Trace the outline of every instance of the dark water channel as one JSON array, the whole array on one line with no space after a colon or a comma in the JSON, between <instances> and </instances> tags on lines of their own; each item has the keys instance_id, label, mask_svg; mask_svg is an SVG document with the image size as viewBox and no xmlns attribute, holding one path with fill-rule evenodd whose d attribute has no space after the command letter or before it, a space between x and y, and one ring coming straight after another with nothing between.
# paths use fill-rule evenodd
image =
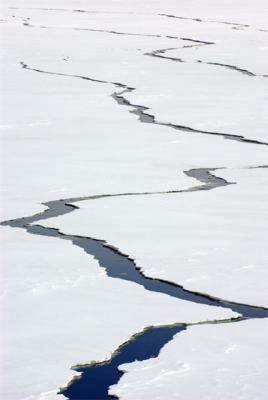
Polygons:
<instances>
[{"instance_id":1,"label":"dark water channel","mask_svg":"<svg viewBox=\"0 0 268 400\"><path fill-rule=\"evenodd\" d=\"M140 361L157 357L162 347L174 337L178 333L185 329L184 325L176 325L169 327L152 327L135 336L128 342L120 347L116 352L114 356L110 361L94 365L84 368L75 368L75 370L82 373L81 379L75 380L71 385L61 392L66 398L73 400L103 400L116 398L108 395L109 386L116 384L124 373L118 370L119 366L126 363L130 363L136 361Z\"/></svg>"}]
</instances>

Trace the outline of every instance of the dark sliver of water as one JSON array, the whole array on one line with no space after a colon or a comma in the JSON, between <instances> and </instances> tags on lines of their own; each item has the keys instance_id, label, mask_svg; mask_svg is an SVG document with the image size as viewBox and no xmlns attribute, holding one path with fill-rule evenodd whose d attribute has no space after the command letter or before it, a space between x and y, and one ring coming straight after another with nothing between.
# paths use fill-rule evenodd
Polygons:
<instances>
[{"instance_id":1,"label":"dark sliver of water","mask_svg":"<svg viewBox=\"0 0 268 400\"><path fill-rule=\"evenodd\" d=\"M175 124L167 122L163 122L156 120L155 116L147 113L145 111L149 110L149 107L138 105L133 104L122 95L125 93L129 93L135 90L135 88L125 87L122 92L116 92L111 95L117 102L118 104L133 107L134 109L128 112L138 115L139 121L145 123L150 123L171 128L177 130L190 133L196 133L223 137L225 139L232 140L244 143L264 145L268 146L268 143L258 140L245 138L244 136L240 135L225 133L218 132L208 131L197 129L192 128L187 126ZM176 59L176 61L184 62L182 60Z\"/></svg>"},{"instance_id":2,"label":"dark sliver of water","mask_svg":"<svg viewBox=\"0 0 268 400\"><path fill-rule=\"evenodd\" d=\"M8 226L25 228L28 232L32 234L58 238L71 241L75 245L83 249L88 254L92 255L98 262L100 267L104 268L108 277L130 281L142 286L149 291L165 294L179 299L201 304L212 306L216 306L230 309L248 318L263 318L268 317L268 309L260 307L235 303L220 299L200 293L187 290L181 286L168 281L154 278L146 277L135 264L135 261L112 246L108 245L105 241L92 238L64 234L57 229L44 227L40 225L26 225L22 226L18 224L16 225L14 222Z\"/></svg>"},{"instance_id":3,"label":"dark sliver of water","mask_svg":"<svg viewBox=\"0 0 268 400\"><path fill-rule=\"evenodd\" d=\"M78 365L71 368L81 374L79 377L75 378L65 387L58 392L70 400L101 400L118 399L118 397L113 395L109 395L109 388L117 383L125 372L120 366L137 361L141 361L158 357L161 349L169 342L173 339L175 335L188 328L188 325L180 323L162 326L153 326L145 328L144 330L132 336L128 341L121 345L111 356L109 360L101 362L94 361L87 365ZM208 321L207 324L224 323L235 323L243 320L245 318L231 318L231 319L216 321Z\"/></svg>"},{"instance_id":4,"label":"dark sliver of water","mask_svg":"<svg viewBox=\"0 0 268 400\"><path fill-rule=\"evenodd\" d=\"M198 59L194 61L196 63L210 65L217 66L229 69L243 74L247 76L254 77L262 77L266 78L268 76L264 74L255 74L252 72L244 68L239 67L235 65L226 64L217 62L208 62ZM168 60L183 63L188 62L180 58L168 56L165 55L166 52L172 50L177 50L181 48L168 48L167 49L163 49L155 50L151 52L144 53L144 55ZM213 44L211 43L203 43L205 44L201 44L197 45L197 44L190 46L183 46L182 48L186 48L195 47L201 46L209 44Z\"/></svg>"},{"instance_id":5,"label":"dark sliver of water","mask_svg":"<svg viewBox=\"0 0 268 400\"><path fill-rule=\"evenodd\" d=\"M224 179L211 174L211 172L221 168L199 168L197 169L192 169L183 172L188 176L195 179L204 184L199 186L195 186L188 189L164 191L146 192L129 192L113 194L104 194L70 198L51 201L43 203L42 204L48 207L46 210L28 217L24 217L0 223L0 225L7 225L13 227L24 227L37 221L43 220L64 215L74 211L76 209L80 209L75 205L69 203L81 202L79 201L95 200L114 197L136 196L153 195L168 194L183 193L204 190L210 190L218 187L236 184L232 182L228 182Z\"/></svg>"},{"instance_id":6,"label":"dark sliver of water","mask_svg":"<svg viewBox=\"0 0 268 400\"><path fill-rule=\"evenodd\" d=\"M66 388L59 392L69 399L74 400L105 400L117 398L108 394L109 387L119 381L124 372L118 370L118 367L123 364L157 357L162 347L170 341L178 333L187 328L182 324L171 326L164 326L147 328L142 332L132 337L131 340L120 346L116 351L111 359L107 361L98 363L93 363L89 366L77 367L72 368L78 372L82 373L81 379L75 380Z\"/></svg>"},{"instance_id":7,"label":"dark sliver of water","mask_svg":"<svg viewBox=\"0 0 268 400\"><path fill-rule=\"evenodd\" d=\"M160 13L157 15L171 18L178 19L195 21L196 22L211 23L224 24L241 27L247 28L251 26L247 24L236 23L227 21L214 20L206 19L194 18L179 16L172 15L170 14Z\"/></svg>"},{"instance_id":8,"label":"dark sliver of water","mask_svg":"<svg viewBox=\"0 0 268 400\"><path fill-rule=\"evenodd\" d=\"M266 78L268 76L264 74L255 74L247 69L243 68L233 65L216 62L208 62L198 59L193 62L195 62L201 64L203 64L217 66L229 69L243 74L247 76L254 77L262 77ZM181 58L173 57L164 55L167 51L181 49L179 48L166 48L168 49L153 50L155 51L145 53L143 54L147 56L159 58L176 62L185 63L186 61ZM199 45L195 45L191 46L184 46L185 48L194 47L198 46Z\"/></svg>"},{"instance_id":9,"label":"dark sliver of water","mask_svg":"<svg viewBox=\"0 0 268 400\"><path fill-rule=\"evenodd\" d=\"M135 105L131 103L121 95L124 93L131 92L136 89L121 83L113 82L91 78L86 76L69 74L52 72L34 68L29 67L26 63L22 62L20 63L22 68L28 70L46 74L51 75L63 76L81 79L98 83L115 85L116 87L125 88L122 92L112 94L112 97L116 100L118 104L123 105L127 105L134 108L130 112L138 115L140 122L149 123L168 127L177 130L190 133L197 133L209 135L220 136L226 139L238 141L244 143L263 145L267 146L268 144L267 142L252 139L248 139L241 135L201 130L192 128L187 126L165 122L157 121L155 116L149 114L144 111L150 108L143 106L139 105Z\"/></svg>"}]
</instances>

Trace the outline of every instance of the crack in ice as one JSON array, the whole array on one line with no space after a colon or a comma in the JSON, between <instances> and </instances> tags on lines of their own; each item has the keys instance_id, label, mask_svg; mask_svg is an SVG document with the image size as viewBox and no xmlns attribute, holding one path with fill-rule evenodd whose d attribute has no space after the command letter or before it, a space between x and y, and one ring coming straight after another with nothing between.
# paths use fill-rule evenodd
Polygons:
<instances>
[{"instance_id":1,"label":"crack in ice","mask_svg":"<svg viewBox=\"0 0 268 400\"><path fill-rule=\"evenodd\" d=\"M218 168L202 168L185 171L186 175L194 178L204 184L202 185L180 190L167 191L108 194L63 199L42 203L49 208L42 212L28 217L19 218L1 223L2 226L8 226L16 228L22 228L32 234L59 238L70 241L75 245L81 248L96 259L101 267L104 268L109 277L130 281L143 286L147 290L164 294L184 300L214 306L229 308L245 317L249 317L262 318L268 316L268 309L261 307L242 304L221 299L205 294L184 289L183 286L161 279L152 278L145 275L141 268L137 266L134 259L123 253L117 248L109 244L105 240L77 235L65 234L56 228L51 228L32 223L63 215L80 208L71 203L89 200L94 200L113 197L170 194L189 193L202 190L211 190L223 186L234 184L210 173Z\"/></svg>"},{"instance_id":2,"label":"crack in ice","mask_svg":"<svg viewBox=\"0 0 268 400\"><path fill-rule=\"evenodd\" d=\"M211 44L215 44L216 43L203 42L203 44L201 44L191 45L173 48L159 49L144 53L144 55L155 57L181 63L189 63L189 61L185 60L181 59L183 58L172 57L164 55L167 51L183 49L183 48L198 47L205 45ZM264 77L264 78L268 77L268 75L264 74L256 74L244 68L239 67L234 65L221 63L219 62L213 62L205 61L198 59L197 60L193 60L193 62L201 64L212 65L222 67L239 72L245 75L252 77Z\"/></svg>"},{"instance_id":3,"label":"crack in ice","mask_svg":"<svg viewBox=\"0 0 268 400\"><path fill-rule=\"evenodd\" d=\"M258 144L267 146L268 144L267 142L260 141L252 139L245 138L244 136L235 134L217 132L201 130L192 128L187 126L165 122L158 121L155 116L150 114L144 111L149 110L149 107L138 105L133 104L129 101L122 95L126 93L132 92L137 89L121 83L97 79L81 75L62 73L52 72L30 67L25 63L21 61L21 67L24 69L37 72L51 75L62 76L77 78L98 83L108 84L113 85L117 87L123 88L123 91L113 93L111 96L115 99L118 104L132 107L135 109L129 112L136 114L141 122L150 123L168 127L173 129L190 133L197 133L209 135L220 136L226 139L239 141L245 143Z\"/></svg>"},{"instance_id":4,"label":"crack in ice","mask_svg":"<svg viewBox=\"0 0 268 400\"><path fill-rule=\"evenodd\" d=\"M101 399L105 400L110 399L119 399L119 397L109 394L109 390L110 386L116 384L125 373L121 365L128 364L132 362L141 361L158 357L163 347L172 340L179 333L194 326L204 324L211 324L234 323L244 320L241 317L194 323L187 324L183 323L176 323L168 325L148 326L141 331L134 334L125 342L118 347L111 355L109 359L98 361L93 361L88 364L80 364L74 365L71 369L81 374L75 377L66 386L61 388L59 394L62 394L68 398L76 399L76 387L82 385L83 389L83 393L87 392L87 400L92 400ZM90 385L93 380L96 385Z\"/></svg>"}]
</instances>

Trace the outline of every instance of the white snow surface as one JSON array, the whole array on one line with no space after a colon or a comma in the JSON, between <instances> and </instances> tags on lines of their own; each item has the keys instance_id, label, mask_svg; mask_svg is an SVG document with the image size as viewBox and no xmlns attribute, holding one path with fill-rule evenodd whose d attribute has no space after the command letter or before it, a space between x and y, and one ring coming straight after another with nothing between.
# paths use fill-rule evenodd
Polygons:
<instances>
[{"instance_id":1,"label":"white snow surface","mask_svg":"<svg viewBox=\"0 0 268 400\"><path fill-rule=\"evenodd\" d=\"M154 392L154 399L159 400L165 399L188 400L197 399L201 400L214 399L239 400L256 400L265 398L268 388L266 372L268 359L267 343L263 343L263 337L268 335L268 325L267 320L252 320L232 324L206 325L192 326L176 335L176 337L163 348L158 358L120 366L121 369L127 372L121 379L118 385L110 387L110 393L118 396L122 400L151 399L151 393Z\"/></svg>"}]
</instances>

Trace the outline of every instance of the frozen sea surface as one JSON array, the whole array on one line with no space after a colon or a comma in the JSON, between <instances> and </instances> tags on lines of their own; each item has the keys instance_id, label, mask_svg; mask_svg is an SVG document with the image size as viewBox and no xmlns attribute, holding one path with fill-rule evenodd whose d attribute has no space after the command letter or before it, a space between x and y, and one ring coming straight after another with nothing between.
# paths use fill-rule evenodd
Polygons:
<instances>
[{"instance_id":1,"label":"frozen sea surface","mask_svg":"<svg viewBox=\"0 0 268 400\"><path fill-rule=\"evenodd\" d=\"M185 0L120 1L110 0L5 0L1 6L0 25L2 41L1 98L0 132L1 140L1 221L16 220L1 227L2 242L1 271L1 398L9 400L48 400L65 399L57 393L79 373L71 368L109 360L113 352L135 335L151 325L153 330L180 323L185 329L155 352L156 357L140 363L130 362L118 368L127 372L109 391L123 399L216 399L258 400L265 397L267 390L265 376L267 367L266 320L237 321L238 314L225 305L241 302L251 312L264 316L267 305L267 166L268 162L267 109L268 62L267 51L267 2L263 0L203 0L196 2ZM123 277L126 259L138 276L146 276L152 287L163 281L180 288L181 293L195 292L196 297L203 296L203 304L151 290ZM85 252L78 244L88 237L106 251L106 267L96 253ZM118 264L121 279L112 279L108 272ZM48 204L61 205L64 212L46 208ZM215 298L226 301L224 308L214 302Z\"/></svg>"}]
</instances>

